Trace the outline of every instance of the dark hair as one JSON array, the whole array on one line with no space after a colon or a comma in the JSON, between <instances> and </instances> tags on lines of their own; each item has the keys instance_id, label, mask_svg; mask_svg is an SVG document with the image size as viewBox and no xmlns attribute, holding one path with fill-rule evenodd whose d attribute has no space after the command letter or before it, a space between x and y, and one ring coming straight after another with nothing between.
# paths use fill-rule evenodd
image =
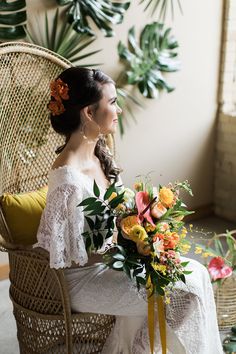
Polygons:
<instances>
[{"instance_id":1,"label":"dark hair","mask_svg":"<svg viewBox=\"0 0 236 354\"><path fill-rule=\"evenodd\" d=\"M51 124L54 130L65 137L65 144L57 148L56 153L59 154L64 148L69 140L72 133L78 129L81 123L80 112L81 109L89 105L95 105L94 109L98 108L99 102L103 96L102 89L102 85L109 83L115 84L111 78L98 69L90 69L82 67L71 67L62 72L58 77L66 84L68 85L69 91L69 100L63 100L63 104L65 109L63 113L55 116L51 114L50 117ZM119 168L115 167L112 155L107 148L106 142L105 138L100 138L95 147L95 154L99 159L106 178L110 180L114 178L116 181L120 172Z\"/></svg>"}]
</instances>

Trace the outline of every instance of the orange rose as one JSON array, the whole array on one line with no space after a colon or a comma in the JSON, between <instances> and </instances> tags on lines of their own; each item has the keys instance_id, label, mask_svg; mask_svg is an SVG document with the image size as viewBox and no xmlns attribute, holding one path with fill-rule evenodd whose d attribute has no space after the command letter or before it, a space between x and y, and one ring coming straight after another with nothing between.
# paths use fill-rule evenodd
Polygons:
<instances>
[{"instance_id":1,"label":"orange rose","mask_svg":"<svg viewBox=\"0 0 236 354\"><path fill-rule=\"evenodd\" d=\"M68 92L69 90L68 85L65 83L59 78L60 79L55 80L50 83L51 95L53 97L57 100L62 100L60 99L68 100L69 98Z\"/></svg>"},{"instance_id":2,"label":"orange rose","mask_svg":"<svg viewBox=\"0 0 236 354\"><path fill-rule=\"evenodd\" d=\"M153 237L153 242L156 242L157 239L164 239L164 234L160 233L156 233Z\"/></svg>"},{"instance_id":3,"label":"orange rose","mask_svg":"<svg viewBox=\"0 0 236 354\"><path fill-rule=\"evenodd\" d=\"M130 215L132 216L128 216L121 220L120 225L121 228L123 232L126 236L129 236L131 235L131 230L133 226L138 225L140 224L139 219L137 215ZM130 237L126 237L128 238Z\"/></svg>"},{"instance_id":4,"label":"orange rose","mask_svg":"<svg viewBox=\"0 0 236 354\"><path fill-rule=\"evenodd\" d=\"M48 105L48 109L52 112L50 113L54 116L62 114L65 110L64 106L61 101L52 101L52 99Z\"/></svg>"},{"instance_id":5,"label":"orange rose","mask_svg":"<svg viewBox=\"0 0 236 354\"><path fill-rule=\"evenodd\" d=\"M162 204L167 208L172 206L174 201L174 194L170 188L162 187L159 193L159 199Z\"/></svg>"},{"instance_id":6,"label":"orange rose","mask_svg":"<svg viewBox=\"0 0 236 354\"><path fill-rule=\"evenodd\" d=\"M175 232L171 232L173 233L169 233L165 235L164 240L164 248L167 249L171 249L175 248L177 244L179 241L179 235Z\"/></svg>"}]
</instances>

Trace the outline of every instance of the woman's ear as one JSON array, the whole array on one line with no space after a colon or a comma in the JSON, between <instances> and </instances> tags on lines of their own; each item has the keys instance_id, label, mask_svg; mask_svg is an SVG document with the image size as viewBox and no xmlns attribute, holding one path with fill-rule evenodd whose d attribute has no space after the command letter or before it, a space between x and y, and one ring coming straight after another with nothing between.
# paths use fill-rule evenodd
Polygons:
<instances>
[{"instance_id":1,"label":"woman's ear","mask_svg":"<svg viewBox=\"0 0 236 354\"><path fill-rule=\"evenodd\" d=\"M93 119L93 112L91 106L87 106L83 108L82 107L81 112L85 119L89 119L89 120Z\"/></svg>"}]
</instances>

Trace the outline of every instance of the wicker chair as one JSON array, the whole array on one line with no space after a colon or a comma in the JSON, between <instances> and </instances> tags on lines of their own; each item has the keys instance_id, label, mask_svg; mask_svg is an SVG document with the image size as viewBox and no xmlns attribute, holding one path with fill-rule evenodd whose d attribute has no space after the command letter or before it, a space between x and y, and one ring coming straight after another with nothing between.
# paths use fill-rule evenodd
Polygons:
<instances>
[{"instance_id":1,"label":"wicker chair","mask_svg":"<svg viewBox=\"0 0 236 354\"><path fill-rule=\"evenodd\" d=\"M40 47L30 44L13 42L0 45L0 162L0 193L15 193L31 191L39 188L47 183L48 172L55 157L54 153L55 147L62 143L61 138L53 132L48 122L46 105L49 95L49 82L54 78L64 69L70 67L71 63L52 52ZM10 297L13 303L14 313L17 325L17 334L21 353L29 354L38 353L64 354L79 353L100 353L109 334L115 323L114 316L85 313L75 314L71 312L70 301L67 289L63 270L54 270L49 267L48 253L41 249L34 249L30 246L20 246L13 243L13 238L10 232L2 211L0 209L0 218L1 250L9 252L10 278Z\"/></svg>"}]
</instances>

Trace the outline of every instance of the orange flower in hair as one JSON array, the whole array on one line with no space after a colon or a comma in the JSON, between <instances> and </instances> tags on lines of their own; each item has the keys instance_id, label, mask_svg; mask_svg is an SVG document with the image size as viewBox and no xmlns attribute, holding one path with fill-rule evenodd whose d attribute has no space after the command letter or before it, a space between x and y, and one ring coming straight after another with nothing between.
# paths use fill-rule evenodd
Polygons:
<instances>
[{"instance_id":1,"label":"orange flower in hair","mask_svg":"<svg viewBox=\"0 0 236 354\"><path fill-rule=\"evenodd\" d=\"M48 108L53 116L59 115L65 112L65 108L63 104L62 100L67 100L69 99L68 90L69 92L68 84L64 83L60 78L55 80L50 83L51 95L54 98L49 101Z\"/></svg>"},{"instance_id":2,"label":"orange flower in hair","mask_svg":"<svg viewBox=\"0 0 236 354\"><path fill-rule=\"evenodd\" d=\"M54 116L62 114L62 113L66 111L65 110L64 106L62 102L58 100L51 100L48 105L48 109L50 110L52 115Z\"/></svg>"},{"instance_id":3,"label":"orange flower in hair","mask_svg":"<svg viewBox=\"0 0 236 354\"><path fill-rule=\"evenodd\" d=\"M59 78L60 79L55 80L50 83L51 95L51 96L55 98L55 100L68 100L69 98L68 92L69 90L68 85L65 83Z\"/></svg>"}]
</instances>

